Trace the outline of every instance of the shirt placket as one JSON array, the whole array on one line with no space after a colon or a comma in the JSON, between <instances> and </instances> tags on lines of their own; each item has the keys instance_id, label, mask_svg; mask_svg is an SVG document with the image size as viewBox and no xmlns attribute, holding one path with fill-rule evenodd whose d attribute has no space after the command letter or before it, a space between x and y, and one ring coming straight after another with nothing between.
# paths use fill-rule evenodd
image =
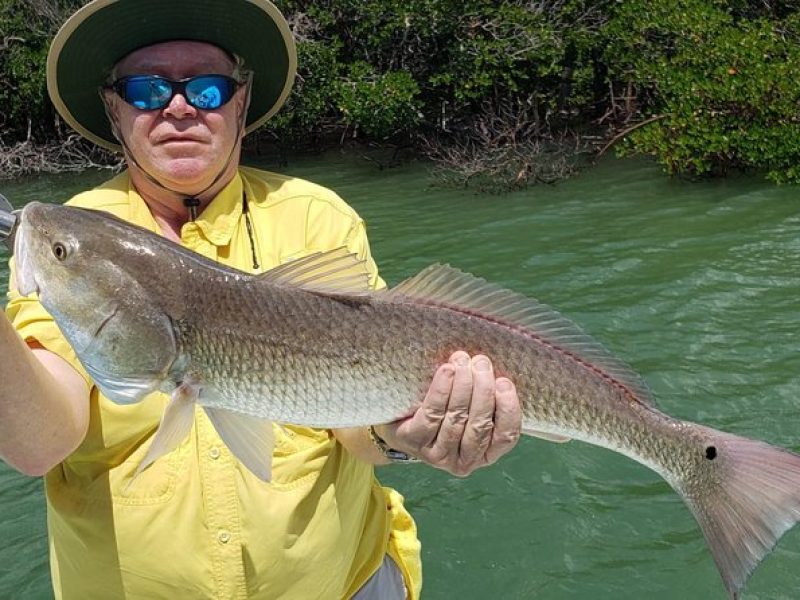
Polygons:
<instances>
[{"instance_id":1,"label":"shirt placket","mask_svg":"<svg viewBox=\"0 0 800 600\"><path fill-rule=\"evenodd\" d=\"M216 590L216 596L219 600L246 599L247 595L243 557L242 538L236 478L236 466L233 457L224 447L212 424L198 407L195 417L198 445L198 457L202 495L207 522L208 543L211 548L213 574ZM218 260L217 246L206 240L196 223L190 223L184 226L181 237L184 246L212 260Z\"/></svg>"},{"instance_id":2,"label":"shirt placket","mask_svg":"<svg viewBox=\"0 0 800 600\"><path fill-rule=\"evenodd\" d=\"M238 507L239 503L235 477L236 469L233 456L223 447L210 422L198 409L195 422L197 428L199 461L203 500L207 517L209 544L212 549L212 560L217 596L220 600L237 599L244 600L247 596L243 557L241 524Z\"/></svg>"}]
</instances>

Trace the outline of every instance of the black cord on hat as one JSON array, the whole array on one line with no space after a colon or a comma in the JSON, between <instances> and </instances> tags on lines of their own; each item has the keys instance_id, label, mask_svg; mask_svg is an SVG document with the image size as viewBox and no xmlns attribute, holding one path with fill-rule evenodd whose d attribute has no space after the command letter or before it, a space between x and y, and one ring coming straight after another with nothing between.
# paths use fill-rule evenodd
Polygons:
<instances>
[{"instance_id":1,"label":"black cord on hat","mask_svg":"<svg viewBox=\"0 0 800 600\"><path fill-rule=\"evenodd\" d=\"M190 221L196 221L197 217L197 209L201 203L199 199L194 197L184 198L183 201L184 206L188 209Z\"/></svg>"}]
</instances>

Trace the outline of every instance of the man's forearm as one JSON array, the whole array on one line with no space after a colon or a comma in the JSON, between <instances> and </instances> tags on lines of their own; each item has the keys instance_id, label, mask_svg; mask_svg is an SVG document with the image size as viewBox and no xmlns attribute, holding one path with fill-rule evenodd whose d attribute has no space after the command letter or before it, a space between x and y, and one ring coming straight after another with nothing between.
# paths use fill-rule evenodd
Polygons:
<instances>
[{"instance_id":1,"label":"man's forearm","mask_svg":"<svg viewBox=\"0 0 800 600\"><path fill-rule=\"evenodd\" d=\"M45 350L32 351L18 335L4 314L0 314L0 457L17 470L30 475L42 475L70 454L82 441L88 426L88 393L85 382L65 360Z\"/></svg>"},{"instance_id":2,"label":"man's forearm","mask_svg":"<svg viewBox=\"0 0 800 600\"><path fill-rule=\"evenodd\" d=\"M367 428L352 428L348 429L340 429L334 430L334 434L338 441L350 452L358 458L374 465L382 465L389 464L388 460L375 445L370 438Z\"/></svg>"}]
</instances>

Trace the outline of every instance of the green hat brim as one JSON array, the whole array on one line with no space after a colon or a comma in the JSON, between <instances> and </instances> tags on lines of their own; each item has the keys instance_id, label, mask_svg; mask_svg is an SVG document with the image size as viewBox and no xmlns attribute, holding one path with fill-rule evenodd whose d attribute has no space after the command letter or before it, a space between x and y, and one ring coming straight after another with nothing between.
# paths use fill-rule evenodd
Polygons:
<instances>
[{"instance_id":1,"label":"green hat brim","mask_svg":"<svg viewBox=\"0 0 800 600\"><path fill-rule=\"evenodd\" d=\"M115 64L136 49L165 41L190 40L210 43L242 58L247 69L253 72L251 97L246 126L247 133L258 127L279 110L290 93L296 73L297 59L293 37L286 21L278 9L268 0L94 0L73 14L56 34L49 51L47 66L48 91L55 108L68 124L87 139L108 149L121 150L111 130L99 92Z\"/></svg>"}]
</instances>

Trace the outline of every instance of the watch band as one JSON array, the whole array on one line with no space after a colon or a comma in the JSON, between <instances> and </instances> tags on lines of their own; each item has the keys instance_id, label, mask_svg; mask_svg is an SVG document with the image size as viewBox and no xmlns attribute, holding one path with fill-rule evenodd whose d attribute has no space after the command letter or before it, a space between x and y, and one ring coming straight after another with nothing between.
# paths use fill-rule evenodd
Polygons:
<instances>
[{"instance_id":1,"label":"watch band","mask_svg":"<svg viewBox=\"0 0 800 600\"><path fill-rule=\"evenodd\" d=\"M408 464L421 462L419 459L405 452L391 448L376 431L374 426L369 426L368 430L370 438L373 443L387 460L396 464Z\"/></svg>"}]
</instances>

